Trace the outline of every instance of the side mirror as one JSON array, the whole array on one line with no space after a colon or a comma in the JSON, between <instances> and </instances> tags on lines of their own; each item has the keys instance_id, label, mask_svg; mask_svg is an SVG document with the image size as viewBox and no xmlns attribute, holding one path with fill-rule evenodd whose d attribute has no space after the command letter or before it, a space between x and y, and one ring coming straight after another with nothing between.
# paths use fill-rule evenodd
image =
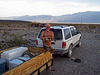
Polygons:
<instances>
[{"instance_id":1,"label":"side mirror","mask_svg":"<svg viewBox=\"0 0 100 75\"><path fill-rule=\"evenodd\" d=\"M77 30L77 34L80 34L82 32L78 31Z\"/></svg>"}]
</instances>

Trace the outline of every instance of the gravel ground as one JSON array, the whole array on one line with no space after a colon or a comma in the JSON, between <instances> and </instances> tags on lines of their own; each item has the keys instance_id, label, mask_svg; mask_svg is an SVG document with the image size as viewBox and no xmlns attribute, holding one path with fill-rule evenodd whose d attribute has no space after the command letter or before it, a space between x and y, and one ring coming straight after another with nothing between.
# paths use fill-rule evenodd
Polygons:
<instances>
[{"instance_id":1,"label":"gravel ground","mask_svg":"<svg viewBox=\"0 0 100 75\"><path fill-rule=\"evenodd\" d=\"M64 57L62 57L59 55L55 55L54 58L54 65L52 67L53 70L54 68L55 72L49 71L50 72L46 72L45 70L40 74L43 75L100 75L100 56L99 58L100 52L100 33L94 33L90 32L88 33L84 32L83 34L82 32L82 46L80 47L75 47L73 50L73 56L74 58L78 58L81 59L82 62L80 63L75 62L71 60L72 61L68 61L68 59ZM31 31L13 31L11 32L18 34L16 33L23 35L23 38L28 39L30 39L35 40L37 35L41 28L35 28L31 29ZM1 33L0 36L2 36ZM2 40L1 37L0 40Z\"/></svg>"},{"instance_id":2,"label":"gravel ground","mask_svg":"<svg viewBox=\"0 0 100 75\"><path fill-rule=\"evenodd\" d=\"M60 56L61 55L55 55L54 58L54 66L53 64L51 71L52 69L56 70L54 72L52 71L47 72L45 71L42 72L41 75L100 75L100 55L99 57L100 53L100 34L92 33L82 33L82 46L80 47L75 47L73 50L73 57L81 59L81 63L78 63L71 60L72 61L68 61L68 59Z\"/></svg>"}]
</instances>

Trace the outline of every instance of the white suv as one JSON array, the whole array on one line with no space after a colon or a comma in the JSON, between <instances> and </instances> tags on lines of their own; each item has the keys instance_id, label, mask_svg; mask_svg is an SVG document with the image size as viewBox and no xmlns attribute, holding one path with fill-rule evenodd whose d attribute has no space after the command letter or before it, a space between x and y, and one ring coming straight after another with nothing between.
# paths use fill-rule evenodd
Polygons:
<instances>
[{"instance_id":1,"label":"white suv","mask_svg":"<svg viewBox=\"0 0 100 75\"><path fill-rule=\"evenodd\" d=\"M81 46L81 36L80 32L78 32L74 26L52 26L51 25L50 30L54 32L54 41L52 41L52 44L51 42L53 48L56 49L54 53L55 54L60 54L65 56L66 57L71 57L72 53L72 49L76 46ZM37 47L42 47L43 46L42 41L40 38L41 34L42 31L46 30L45 27L41 29L39 35L37 36L37 40L36 41Z\"/></svg>"}]
</instances>

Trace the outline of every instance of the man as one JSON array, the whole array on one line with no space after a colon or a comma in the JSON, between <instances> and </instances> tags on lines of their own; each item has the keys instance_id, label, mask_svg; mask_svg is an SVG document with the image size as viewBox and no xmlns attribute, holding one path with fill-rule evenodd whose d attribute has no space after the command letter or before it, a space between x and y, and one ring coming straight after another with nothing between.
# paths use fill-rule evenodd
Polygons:
<instances>
[{"instance_id":1,"label":"man","mask_svg":"<svg viewBox=\"0 0 100 75\"><path fill-rule=\"evenodd\" d=\"M50 24L48 24L45 26L46 30L44 31L42 31L41 35L40 39L41 38L43 44L43 48L45 45L49 45L47 46L51 47L51 41L55 40L54 39L54 34L51 30L50 32Z\"/></svg>"}]
</instances>

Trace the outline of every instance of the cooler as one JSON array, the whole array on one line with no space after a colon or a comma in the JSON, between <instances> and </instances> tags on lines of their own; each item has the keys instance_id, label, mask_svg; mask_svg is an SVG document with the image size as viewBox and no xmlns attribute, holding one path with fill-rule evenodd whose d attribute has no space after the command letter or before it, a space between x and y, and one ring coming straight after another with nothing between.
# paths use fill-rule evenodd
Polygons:
<instances>
[{"instance_id":1,"label":"cooler","mask_svg":"<svg viewBox=\"0 0 100 75\"><path fill-rule=\"evenodd\" d=\"M21 56L22 56L23 53L27 50L29 49L26 47L20 47L18 48L12 49L8 51L5 51L1 54L1 58L8 60L12 60L17 58Z\"/></svg>"},{"instance_id":2,"label":"cooler","mask_svg":"<svg viewBox=\"0 0 100 75\"><path fill-rule=\"evenodd\" d=\"M0 58L0 75L5 72L5 65L6 61L4 59Z\"/></svg>"}]
</instances>

